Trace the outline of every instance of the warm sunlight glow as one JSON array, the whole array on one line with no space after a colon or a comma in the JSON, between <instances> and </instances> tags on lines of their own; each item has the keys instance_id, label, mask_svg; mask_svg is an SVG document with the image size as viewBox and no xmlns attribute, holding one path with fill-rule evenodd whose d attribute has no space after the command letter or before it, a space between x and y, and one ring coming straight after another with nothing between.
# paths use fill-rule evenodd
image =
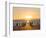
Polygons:
<instances>
[{"instance_id":1,"label":"warm sunlight glow","mask_svg":"<svg viewBox=\"0 0 46 38\"><path fill-rule=\"evenodd\" d=\"M29 7L31 8L25 7L14 7L13 10L13 20L20 19L29 20L36 19L40 19L40 8L33 8Z\"/></svg>"},{"instance_id":2,"label":"warm sunlight glow","mask_svg":"<svg viewBox=\"0 0 46 38\"><path fill-rule=\"evenodd\" d=\"M32 16L25 16L25 18L32 18Z\"/></svg>"},{"instance_id":3,"label":"warm sunlight glow","mask_svg":"<svg viewBox=\"0 0 46 38\"><path fill-rule=\"evenodd\" d=\"M26 16L24 17L28 20L31 20L32 18L32 16Z\"/></svg>"}]
</instances>

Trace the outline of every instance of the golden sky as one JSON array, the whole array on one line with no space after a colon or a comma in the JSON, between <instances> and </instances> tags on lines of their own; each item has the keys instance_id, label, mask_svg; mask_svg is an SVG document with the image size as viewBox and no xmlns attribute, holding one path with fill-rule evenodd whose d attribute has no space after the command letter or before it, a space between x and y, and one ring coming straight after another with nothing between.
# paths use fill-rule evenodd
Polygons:
<instances>
[{"instance_id":1,"label":"golden sky","mask_svg":"<svg viewBox=\"0 0 46 38\"><path fill-rule=\"evenodd\" d=\"M31 16L33 20L34 19L39 19L40 17L40 8L36 8L26 7L13 7L13 20L18 19L25 19L27 15L28 16Z\"/></svg>"}]
</instances>

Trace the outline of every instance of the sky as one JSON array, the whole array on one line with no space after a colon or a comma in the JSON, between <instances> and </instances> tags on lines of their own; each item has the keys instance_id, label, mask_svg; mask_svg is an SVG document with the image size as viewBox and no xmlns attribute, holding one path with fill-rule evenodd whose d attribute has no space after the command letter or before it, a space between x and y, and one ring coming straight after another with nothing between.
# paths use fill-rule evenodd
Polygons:
<instances>
[{"instance_id":1,"label":"sky","mask_svg":"<svg viewBox=\"0 0 46 38\"><path fill-rule=\"evenodd\" d=\"M26 7L13 7L13 20L20 19L26 19L27 16L27 20L29 16L30 19L38 19L40 18L40 8L36 8ZM31 17L32 17L33 18L31 18Z\"/></svg>"}]
</instances>

